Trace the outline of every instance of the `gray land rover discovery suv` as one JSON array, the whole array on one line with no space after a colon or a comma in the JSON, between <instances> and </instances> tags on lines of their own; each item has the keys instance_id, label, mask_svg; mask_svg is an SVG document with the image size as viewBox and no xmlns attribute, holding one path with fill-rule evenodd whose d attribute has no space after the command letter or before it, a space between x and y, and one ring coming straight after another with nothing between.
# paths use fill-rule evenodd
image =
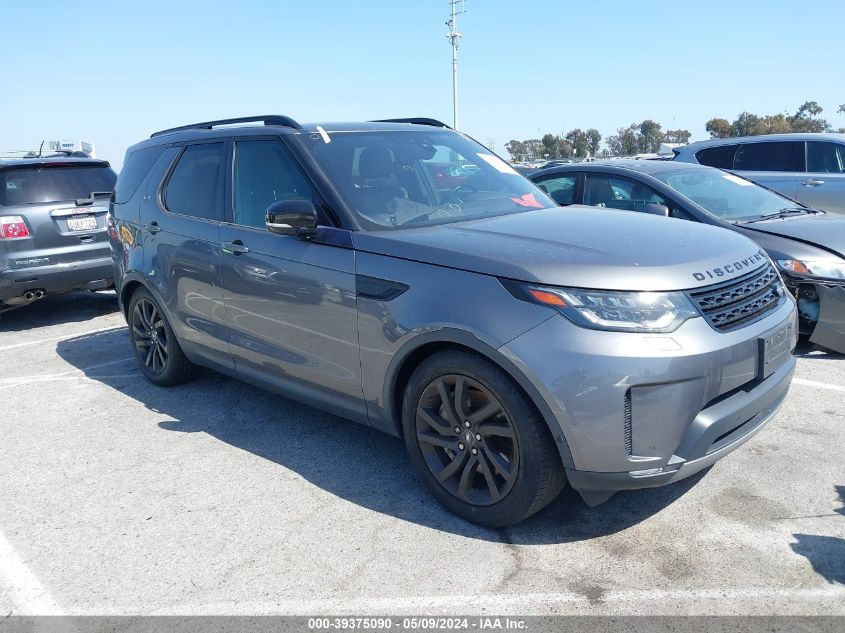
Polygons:
<instances>
[{"instance_id":1,"label":"gray land rover discovery suv","mask_svg":"<svg viewBox=\"0 0 845 633\"><path fill-rule=\"evenodd\" d=\"M707 467L748 440L772 417L786 397L795 365L796 308L767 256L749 239L722 229L648 215L570 207L564 215L542 191L472 139L430 119L302 125L285 116L268 116L201 123L160 132L129 149L111 206L109 222L118 293L141 371L156 385L176 385L193 377L199 365L213 369L404 438L410 458L433 495L456 514L483 525L502 526L519 522L550 503L568 481L593 506L620 490L664 485Z\"/></svg>"}]
</instances>

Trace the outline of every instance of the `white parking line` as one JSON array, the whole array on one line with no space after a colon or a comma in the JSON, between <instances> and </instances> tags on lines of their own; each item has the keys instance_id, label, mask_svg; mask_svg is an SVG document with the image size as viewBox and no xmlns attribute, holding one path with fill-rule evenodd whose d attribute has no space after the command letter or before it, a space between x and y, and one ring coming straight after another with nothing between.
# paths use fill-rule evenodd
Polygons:
<instances>
[{"instance_id":1,"label":"white parking line","mask_svg":"<svg viewBox=\"0 0 845 633\"><path fill-rule=\"evenodd\" d=\"M795 384L807 386L839 392L845 392L845 387L838 385L799 378L794 378L792 382Z\"/></svg>"},{"instance_id":2,"label":"white parking line","mask_svg":"<svg viewBox=\"0 0 845 633\"><path fill-rule=\"evenodd\" d=\"M463 614L472 613L530 612L538 609L546 613L549 607L588 610L619 610L618 605L636 603L641 611L648 605L656 605L662 613L668 605L685 605L695 612L718 611L726 596L761 602L766 613L773 612L772 602L806 604L811 612L820 610L819 604L845 604L845 588L832 587L784 589L763 587L712 589L648 590L611 590L593 598L575 592L402 597L384 598L337 598L306 600L285 600L270 602L253 602L249 601L175 604L156 610L153 615L309 615L320 613L345 614L414 614L444 611ZM113 606L104 605L97 612L109 613ZM833 611L841 614L845 612L842 608ZM783 608L789 613L790 605Z\"/></svg>"},{"instance_id":3,"label":"white parking line","mask_svg":"<svg viewBox=\"0 0 845 633\"><path fill-rule=\"evenodd\" d=\"M16 349L48 342L55 341L69 340L75 338L83 336L106 332L117 331L126 329L126 326L115 326L111 327L95 329L81 332L53 337L43 338L36 340L0 347L0 352Z\"/></svg>"},{"instance_id":4,"label":"white parking line","mask_svg":"<svg viewBox=\"0 0 845 633\"><path fill-rule=\"evenodd\" d=\"M48 374L33 375L0 379L0 388L14 386L37 383L67 380L109 378L133 377L137 374L111 374L92 377L88 375L88 372L105 367L134 361L134 357L126 357L82 368L76 368L63 372Z\"/></svg>"},{"instance_id":5,"label":"white parking line","mask_svg":"<svg viewBox=\"0 0 845 633\"><path fill-rule=\"evenodd\" d=\"M62 615L62 611L58 604L48 590L35 576L27 566L19 557L5 537L0 532L0 585L14 606L13 615Z\"/></svg>"}]
</instances>

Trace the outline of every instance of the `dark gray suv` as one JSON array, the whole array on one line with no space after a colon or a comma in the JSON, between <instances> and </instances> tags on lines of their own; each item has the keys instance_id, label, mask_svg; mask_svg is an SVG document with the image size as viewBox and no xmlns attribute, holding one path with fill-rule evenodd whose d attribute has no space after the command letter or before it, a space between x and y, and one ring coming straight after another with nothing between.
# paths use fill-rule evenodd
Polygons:
<instances>
[{"instance_id":1,"label":"dark gray suv","mask_svg":"<svg viewBox=\"0 0 845 633\"><path fill-rule=\"evenodd\" d=\"M49 294L82 289L95 290L110 287L114 280L106 226L107 200L112 192L117 177L107 162L86 157L61 155L0 161L0 312L28 304Z\"/></svg>"},{"instance_id":2,"label":"dark gray suv","mask_svg":"<svg viewBox=\"0 0 845 633\"><path fill-rule=\"evenodd\" d=\"M744 443L765 425L785 399L794 369L795 306L767 256L751 240L723 229L651 216L572 207L564 217L549 197L483 146L431 119L301 125L287 117L270 116L201 123L161 132L129 149L112 204L110 222L118 292L141 371L156 385L175 385L191 378L200 364L401 437L420 476L438 500L460 516L491 527L516 523L547 505L568 481L591 504L601 503L618 490L664 485L703 469Z\"/></svg>"}]
</instances>

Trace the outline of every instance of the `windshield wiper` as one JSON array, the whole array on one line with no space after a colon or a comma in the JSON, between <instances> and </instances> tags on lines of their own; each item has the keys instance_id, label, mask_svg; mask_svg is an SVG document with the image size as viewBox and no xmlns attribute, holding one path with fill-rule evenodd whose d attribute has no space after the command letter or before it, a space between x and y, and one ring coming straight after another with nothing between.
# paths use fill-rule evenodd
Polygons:
<instances>
[{"instance_id":1,"label":"windshield wiper","mask_svg":"<svg viewBox=\"0 0 845 633\"><path fill-rule=\"evenodd\" d=\"M736 224L748 224L773 219L782 218L798 214L814 214L822 212L815 209L800 207L792 207L790 208L783 208L778 211L766 214L749 220L737 221Z\"/></svg>"},{"instance_id":2,"label":"windshield wiper","mask_svg":"<svg viewBox=\"0 0 845 633\"><path fill-rule=\"evenodd\" d=\"M110 191L95 191L91 192L87 198L80 198L75 201L77 206L82 206L89 205L94 203L96 197L107 196L105 195L111 196L112 192Z\"/></svg>"}]
</instances>

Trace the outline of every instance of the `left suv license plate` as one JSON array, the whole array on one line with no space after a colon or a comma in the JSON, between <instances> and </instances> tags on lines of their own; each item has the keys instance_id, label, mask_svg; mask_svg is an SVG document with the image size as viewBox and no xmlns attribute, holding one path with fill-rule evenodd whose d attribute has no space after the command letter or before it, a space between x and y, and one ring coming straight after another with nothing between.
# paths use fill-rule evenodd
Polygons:
<instances>
[{"instance_id":1,"label":"left suv license plate","mask_svg":"<svg viewBox=\"0 0 845 633\"><path fill-rule=\"evenodd\" d=\"M68 229L72 231L83 231L96 229L98 225L96 216L81 215L83 216L72 216L67 219Z\"/></svg>"},{"instance_id":2,"label":"left suv license plate","mask_svg":"<svg viewBox=\"0 0 845 633\"><path fill-rule=\"evenodd\" d=\"M761 350L761 370L762 378L766 378L770 375L779 367L780 367L792 352L793 334L793 325L791 322L775 331L767 334L763 338L758 339Z\"/></svg>"}]
</instances>

